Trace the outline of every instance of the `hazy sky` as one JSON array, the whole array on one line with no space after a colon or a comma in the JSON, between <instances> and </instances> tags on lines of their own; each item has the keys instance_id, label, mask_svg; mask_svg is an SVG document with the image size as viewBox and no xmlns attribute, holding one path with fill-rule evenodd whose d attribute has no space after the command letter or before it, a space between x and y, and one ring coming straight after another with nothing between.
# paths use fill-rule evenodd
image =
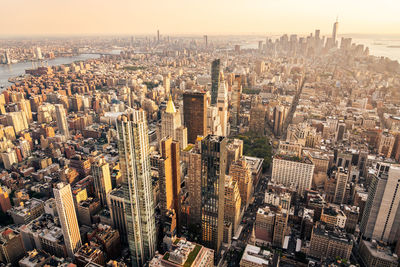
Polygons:
<instances>
[{"instance_id":1,"label":"hazy sky","mask_svg":"<svg viewBox=\"0 0 400 267\"><path fill-rule=\"evenodd\" d=\"M93 0L0 0L1 13L0 18L0 35L43 35L66 34L126 34L155 33L158 28L162 34L224 34L260 33L265 34L286 32L291 33L311 33L318 27L325 34L331 32L333 21L339 16L339 33L367 33L400 34L400 0L245 0Z\"/></svg>"}]
</instances>

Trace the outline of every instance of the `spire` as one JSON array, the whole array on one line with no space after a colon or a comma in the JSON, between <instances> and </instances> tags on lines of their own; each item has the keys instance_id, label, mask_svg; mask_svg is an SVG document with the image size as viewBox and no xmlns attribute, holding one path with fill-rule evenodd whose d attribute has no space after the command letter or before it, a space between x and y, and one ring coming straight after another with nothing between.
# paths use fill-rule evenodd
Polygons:
<instances>
[{"instance_id":1,"label":"spire","mask_svg":"<svg viewBox=\"0 0 400 267\"><path fill-rule=\"evenodd\" d=\"M166 109L166 113L176 113L176 109L172 100L172 96L170 94Z\"/></svg>"}]
</instances>

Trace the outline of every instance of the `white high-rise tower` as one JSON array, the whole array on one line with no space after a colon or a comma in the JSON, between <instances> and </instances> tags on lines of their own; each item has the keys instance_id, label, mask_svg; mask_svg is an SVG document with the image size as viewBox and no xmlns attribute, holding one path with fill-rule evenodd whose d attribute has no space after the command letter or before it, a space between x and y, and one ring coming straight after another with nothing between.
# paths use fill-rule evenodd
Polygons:
<instances>
[{"instance_id":1,"label":"white high-rise tower","mask_svg":"<svg viewBox=\"0 0 400 267\"><path fill-rule=\"evenodd\" d=\"M65 110L63 105L61 104L56 104L55 107L57 123L58 131L59 129L60 133L68 138L69 136L69 132L67 119Z\"/></svg>"},{"instance_id":2,"label":"white high-rise tower","mask_svg":"<svg viewBox=\"0 0 400 267\"><path fill-rule=\"evenodd\" d=\"M219 115L222 132L222 136L226 136L229 134L228 125L228 113L227 115L228 107L228 101L227 90L225 84L225 82L222 76L218 90L217 102L218 114Z\"/></svg>"},{"instance_id":3,"label":"white high-rise tower","mask_svg":"<svg viewBox=\"0 0 400 267\"><path fill-rule=\"evenodd\" d=\"M70 185L68 184L58 183L53 190L56 203L57 210L62 230L67 253L70 258L74 258L74 253L80 248L82 244L81 239L74 202Z\"/></svg>"}]
</instances>

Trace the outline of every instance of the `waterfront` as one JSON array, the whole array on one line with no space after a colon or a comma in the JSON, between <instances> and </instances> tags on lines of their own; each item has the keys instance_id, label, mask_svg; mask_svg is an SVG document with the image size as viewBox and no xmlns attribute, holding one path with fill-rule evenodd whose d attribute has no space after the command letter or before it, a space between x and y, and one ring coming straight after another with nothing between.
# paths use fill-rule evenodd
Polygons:
<instances>
[{"instance_id":1,"label":"waterfront","mask_svg":"<svg viewBox=\"0 0 400 267\"><path fill-rule=\"evenodd\" d=\"M4 89L12 84L8 82L8 78L16 77L24 74L26 69L31 69L33 65L32 66L32 62L22 62L8 65L0 65L0 87L4 85ZM52 66L65 64L69 64L73 62L95 58L99 58L101 56L98 54L81 54L81 55L69 57L61 57L45 61L42 62L43 66ZM41 63L35 62L36 65L41 66Z\"/></svg>"}]
</instances>

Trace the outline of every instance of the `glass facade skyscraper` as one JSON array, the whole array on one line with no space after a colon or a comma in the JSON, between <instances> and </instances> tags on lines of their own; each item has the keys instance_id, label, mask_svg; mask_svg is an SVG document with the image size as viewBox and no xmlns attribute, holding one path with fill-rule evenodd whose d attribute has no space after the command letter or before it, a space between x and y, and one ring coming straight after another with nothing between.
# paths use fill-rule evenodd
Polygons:
<instances>
[{"instance_id":1,"label":"glass facade skyscraper","mask_svg":"<svg viewBox=\"0 0 400 267\"><path fill-rule=\"evenodd\" d=\"M203 245L214 250L217 256L219 253L223 238L224 214L224 191L226 167L226 138L222 136L209 135L201 141L201 147L202 168L201 175L201 211L202 239Z\"/></svg>"}]
</instances>

